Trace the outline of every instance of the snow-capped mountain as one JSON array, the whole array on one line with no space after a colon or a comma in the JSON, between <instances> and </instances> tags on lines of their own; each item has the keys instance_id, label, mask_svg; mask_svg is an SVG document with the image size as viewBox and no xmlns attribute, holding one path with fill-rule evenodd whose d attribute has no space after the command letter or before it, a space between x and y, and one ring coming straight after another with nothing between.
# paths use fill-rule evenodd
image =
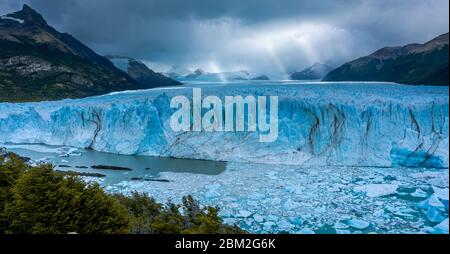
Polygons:
<instances>
[{"instance_id":1,"label":"snow-capped mountain","mask_svg":"<svg viewBox=\"0 0 450 254\"><path fill-rule=\"evenodd\" d=\"M27 5L23 5L23 10L0 16L0 101L28 101L53 100L67 98L77 98L102 94L117 91L140 89L150 88L138 82L118 69L108 60L98 54L69 34L59 32L48 24L43 16Z\"/></svg>"},{"instance_id":2,"label":"snow-capped mountain","mask_svg":"<svg viewBox=\"0 0 450 254\"><path fill-rule=\"evenodd\" d=\"M250 79L252 80L258 80L263 81L265 80L266 81L271 79L266 75L260 75L252 78Z\"/></svg>"},{"instance_id":3,"label":"snow-capped mountain","mask_svg":"<svg viewBox=\"0 0 450 254\"><path fill-rule=\"evenodd\" d=\"M182 82L185 81L194 81L209 82L207 81L216 82L225 82L245 80L271 80L268 76L263 74L259 75L253 75L248 71L244 70L236 71L214 72L208 72L201 68L196 68L192 66L188 65L175 65L170 68L170 70L165 72L164 75L171 78Z\"/></svg>"},{"instance_id":4,"label":"snow-capped mountain","mask_svg":"<svg viewBox=\"0 0 450 254\"><path fill-rule=\"evenodd\" d=\"M187 75L188 75L196 70L196 68L192 66L184 65L173 65L169 70L164 73L164 75L170 78L177 80Z\"/></svg>"},{"instance_id":5,"label":"snow-capped mountain","mask_svg":"<svg viewBox=\"0 0 450 254\"><path fill-rule=\"evenodd\" d=\"M181 83L165 76L165 75L155 72L149 68L142 62L136 59L128 57L113 55L104 56L108 59L119 69L126 73L131 77L137 81L149 87L169 86L176 85L180 85Z\"/></svg>"},{"instance_id":6,"label":"snow-capped mountain","mask_svg":"<svg viewBox=\"0 0 450 254\"><path fill-rule=\"evenodd\" d=\"M295 72L290 75L291 80L319 80L334 69L330 66L325 64L317 63L316 63L311 66L301 71Z\"/></svg>"},{"instance_id":7,"label":"snow-capped mountain","mask_svg":"<svg viewBox=\"0 0 450 254\"><path fill-rule=\"evenodd\" d=\"M222 81L226 82L227 81L246 80L250 79L250 75L247 71L225 72L215 73L207 72L199 68L194 71L186 75L179 77L179 80L190 81L214 81L212 82Z\"/></svg>"},{"instance_id":8,"label":"snow-capped mountain","mask_svg":"<svg viewBox=\"0 0 450 254\"><path fill-rule=\"evenodd\" d=\"M173 76L175 78L180 81L199 81L224 82L236 81L247 80L269 80L269 77L267 75L263 75L253 76L249 72L244 70L240 71L236 71L222 72L217 73L207 72L199 68L191 72L183 75Z\"/></svg>"}]
</instances>

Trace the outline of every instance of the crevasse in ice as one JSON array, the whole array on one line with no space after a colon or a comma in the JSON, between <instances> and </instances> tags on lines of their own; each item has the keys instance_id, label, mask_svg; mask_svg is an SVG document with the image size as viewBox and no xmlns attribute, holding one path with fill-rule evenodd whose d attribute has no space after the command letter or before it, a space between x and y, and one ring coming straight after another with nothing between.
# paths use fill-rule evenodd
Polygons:
<instances>
[{"instance_id":1,"label":"crevasse in ice","mask_svg":"<svg viewBox=\"0 0 450 254\"><path fill-rule=\"evenodd\" d=\"M260 83L233 85L202 85L202 96L215 95L222 98L227 95L279 96L279 138L273 143L260 143L258 132L173 132L170 127L170 116L176 110L169 107L172 96L181 95L192 96L192 87L165 88L115 93L107 95L82 99L34 103L0 103L0 143L36 143L71 146L121 154L139 154L172 157L230 161L301 165L405 166L412 167L448 167L448 134L449 128L448 87L410 86L386 83L329 83L307 84Z\"/></svg>"}]
</instances>

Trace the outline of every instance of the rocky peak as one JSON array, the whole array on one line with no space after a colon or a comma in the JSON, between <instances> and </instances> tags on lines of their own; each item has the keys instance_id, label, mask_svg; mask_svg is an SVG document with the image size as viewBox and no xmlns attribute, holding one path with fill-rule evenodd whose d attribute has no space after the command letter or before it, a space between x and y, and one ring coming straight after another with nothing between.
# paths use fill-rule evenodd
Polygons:
<instances>
[{"instance_id":1,"label":"rocky peak","mask_svg":"<svg viewBox=\"0 0 450 254\"><path fill-rule=\"evenodd\" d=\"M22 10L9 14L6 16L18 19L24 20L25 24L41 26L47 26L47 22L45 20L42 16L42 15L37 12L29 6L25 4L24 3Z\"/></svg>"},{"instance_id":2,"label":"rocky peak","mask_svg":"<svg viewBox=\"0 0 450 254\"><path fill-rule=\"evenodd\" d=\"M202 75L206 73L206 72L199 68L197 69L193 72L193 74L198 75Z\"/></svg>"},{"instance_id":3,"label":"rocky peak","mask_svg":"<svg viewBox=\"0 0 450 254\"><path fill-rule=\"evenodd\" d=\"M296 80L310 80L319 79L323 78L326 74L332 70L333 68L326 64L318 63L314 63L313 65L305 69L300 71L294 72L290 75L291 79Z\"/></svg>"},{"instance_id":4,"label":"rocky peak","mask_svg":"<svg viewBox=\"0 0 450 254\"><path fill-rule=\"evenodd\" d=\"M449 85L448 72L448 62L449 38L448 33L439 36L423 44L414 43L399 47L386 47L376 51L370 55L359 58L346 63L329 73L323 80L326 81L378 81L395 82L405 84L432 85Z\"/></svg>"},{"instance_id":5,"label":"rocky peak","mask_svg":"<svg viewBox=\"0 0 450 254\"><path fill-rule=\"evenodd\" d=\"M448 47L449 43L449 33L445 33L429 41L422 45L419 44L419 46L410 53L420 53L428 51L437 50L439 50L446 46Z\"/></svg>"}]
</instances>

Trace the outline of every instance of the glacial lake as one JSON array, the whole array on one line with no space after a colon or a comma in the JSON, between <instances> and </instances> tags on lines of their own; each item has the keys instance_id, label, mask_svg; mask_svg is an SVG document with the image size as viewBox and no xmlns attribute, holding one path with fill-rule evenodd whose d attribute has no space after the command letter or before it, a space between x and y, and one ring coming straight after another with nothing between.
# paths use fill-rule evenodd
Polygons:
<instances>
[{"instance_id":1,"label":"glacial lake","mask_svg":"<svg viewBox=\"0 0 450 254\"><path fill-rule=\"evenodd\" d=\"M188 159L182 159L135 155L124 155L101 152L87 149L76 149L81 153L80 155L66 156L62 157L62 152L71 148L43 145L38 145L18 144L16 145L6 145L9 151L14 152L35 161L49 162L55 165L55 170L66 171L72 171L86 173L97 173L105 175L103 185L109 185L116 184L126 179L139 178L146 178L144 177L159 179L162 172L185 173L211 175L217 175L223 172L226 168L226 162ZM90 168L94 165L102 165L128 168L132 170L119 170L97 169Z\"/></svg>"}]
</instances>

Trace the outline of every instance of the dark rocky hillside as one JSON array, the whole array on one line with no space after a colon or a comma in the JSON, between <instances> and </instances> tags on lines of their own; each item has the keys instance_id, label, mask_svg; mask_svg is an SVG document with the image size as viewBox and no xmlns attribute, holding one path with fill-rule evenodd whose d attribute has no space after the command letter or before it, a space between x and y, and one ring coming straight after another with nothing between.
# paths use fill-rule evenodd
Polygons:
<instances>
[{"instance_id":1,"label":"dark rocky hillside","mask_svg":"<svg viewBox=\"0 0 450 254\"><path fill-rule=\"evenodd\" d=\"M424 44L412 44L401 47L387 47L379 50L370 55L351 61L332 71L324 77L323 81L387 81L408 84L433 85L449 85L449 59L449 34L447 33L437 37L430 41Z\"/></svg>"},{"instance_id":2,"label":"dark rocky hillside","mask_svg":"<svg viewBox=\"0 0 450 254\"><path fill-rule=\"evenodd\" d=\"M99 55L69 34L61 33L50 27L41 15L25 4L22 10L9 14L0 17L0 102L55 100L67 98L78 98L103 94L115 91L143 89L165 84L152 83L152 86L139 82L117 68L107 59Z\"/></svg>"}]
</instances>

